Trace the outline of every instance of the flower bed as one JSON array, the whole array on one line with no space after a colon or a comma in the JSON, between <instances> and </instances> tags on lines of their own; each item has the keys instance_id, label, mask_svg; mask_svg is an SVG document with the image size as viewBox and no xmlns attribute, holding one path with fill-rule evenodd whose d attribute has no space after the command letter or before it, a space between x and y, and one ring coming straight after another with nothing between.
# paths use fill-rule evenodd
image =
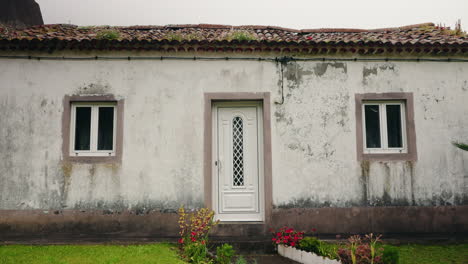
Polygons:
<instances>
[{"instance_id":1,"label":"flower bed","mask_svg":"<svg viewBox=\"0 0 468 264\"><path fill-rule=\"evenodd\" d=\"M381 235L375 236L371 233L363 237L356 235L349 237L347 244L336 244L324 242L313 236L304 237L304 232L297 231L292 228L284 227L276 231L272 229L270 230L273 236L272 241L276 246L280 255L298 262L306 264L336 264L340 263L345 264L399 264L399 254L397 250L387 247L381 245L380 241ZM317 232L313 228L311 232Z\"/></svg>"},{"instance_id":2,"label":"flower bed","mask_svg":"<svg viewBox=\"0 0 468 264\"><path fill-rule=\"evenodd\" d=\"M290 246L287 246L283 244L279 244L278 247L278 254L282 256L304 264L340 264L341 262L337 260L334 260L319 256L313 253L304 251Z\"/></svg>"}]
</instances>

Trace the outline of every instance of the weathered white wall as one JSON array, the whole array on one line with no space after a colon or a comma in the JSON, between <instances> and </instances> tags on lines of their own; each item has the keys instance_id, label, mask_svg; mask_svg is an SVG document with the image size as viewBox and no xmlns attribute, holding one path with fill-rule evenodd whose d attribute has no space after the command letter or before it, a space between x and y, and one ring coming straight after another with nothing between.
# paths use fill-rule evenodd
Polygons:
<instances>
[{"instance_id":1,"label":"weathered white wall","mask_svg":"<svg viewBox=\"0 0 468 264\"><path fill-rule=\"evenodd\" d=\"M281 104L280 69L278 64L271 62L244 61L73 61L0 60L0 209L92 208L97 209L114 208L173 209L184 203L189 206L203 206L203 92L272 92L273 198L275 205L281 207L303 207L379 205L414 205L468 204L468 153L458 150L449 143L454 140L468 141L468 63L414 62L289 62L284 69L284 103ZM113 94L118 98L125 98L123 155L121 164L69 164L61 162L63 96L74 94ZM372 162L368 164L358 162L356 156L355 113L354 94L365 92L413 92L415 101L415 120L418 155L418 162Z\"/></svg>"}]
</instances>

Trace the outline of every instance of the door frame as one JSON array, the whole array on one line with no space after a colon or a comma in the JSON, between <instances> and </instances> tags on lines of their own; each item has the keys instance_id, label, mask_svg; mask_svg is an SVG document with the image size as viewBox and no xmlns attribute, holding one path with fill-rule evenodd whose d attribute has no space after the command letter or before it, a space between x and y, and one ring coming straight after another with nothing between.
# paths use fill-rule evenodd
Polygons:
<instances>
[{"instance_id":1,"label":"door frame","mask_svg":"<svg viewBox=\"0 0 468 264\"><path fill-rule=\"evenodd\" d=\"M213 157L216 161L219 144L219 135L218 133L220 128L219 117L219 110L223 108L230 108L239 109L247 107L255 107L256 118L255 123L257 130L256 136L257 162L257 172L256 197L258 212L254 213L227 213L223 214L225 219L220 221L229 222L263 222L265 217L264 202L265 197L264 192L264 174L263 172L264 168L263 164L264 160L263 155L263 107L263 103L257 100L241 101L235 100L237 101L218 101L212 102L212 111L213 125L212 129L213 141L213 150L212 148ZM219 182L219 165L215 166L215 160L212 164L212 189L213 209L216 213L220 214L219 210L221 193ZM227 161L226 159L223 166L226 166ZM245 148L249 147L245 144L244 144ZM252 219L259 217L262 219ZM216 219L220 219L218 216Z\"/></svg>"},{"instance_id":2,"label":"door frame","mask_svg":"<svg viewBox=\"0 0 468 264\"><path fill-rule=\"evenodd\" d=\"M212 169L213 163L213 129L212 108L214 102L245 101L259 101L262 103L263 117L263 178L264 204L262 205L264 210L264 219L263 223L267 224L271 222L272 206L272 159L271 136L271 125L270 92L255 93L245 92L229 93L205 93L204 96L204 199L205 207L213 209L213 173Z\"/></svg>"}]
</instances>

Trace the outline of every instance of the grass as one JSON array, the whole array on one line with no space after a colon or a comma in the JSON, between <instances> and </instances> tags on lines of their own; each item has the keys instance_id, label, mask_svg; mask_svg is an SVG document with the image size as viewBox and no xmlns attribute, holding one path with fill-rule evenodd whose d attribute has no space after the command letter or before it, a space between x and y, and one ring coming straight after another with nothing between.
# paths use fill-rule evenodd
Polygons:
<instances>
[{"instance_id":1,"label":"grass","mask_svg":"<svg viewBox=\"0 0 468 264\"><path fill-rule=\"evenodd\" d=\"M400 260L400 264L468 264L468 244L442 245L432 245L410 244L401 244L403 245L393 246L386 245L385 247L389 247L396 248L399 252ZM337 248L344 244L328 243L322 241L321 246L323 252L327 254L329 258L335 256Z\"/></svg>"},{"instance_id":2,"label":"grass","mask_svg":"<svg viewBox=\"0 0 468 264\"><path fill-rule=\"evenodd\" d=\"M468 244L450 245L423 245L409 244L407 245L403 245L397 246L400 253L400 264L438 264L442 263L447 264L468 264Z\"/></svg>"},{"instance_id":3,"label":"grass","mask_svg":"<svg viewBox=\"0 0 468 264\"><path fill-rule=\"evenodd\" d=\"M101 30L98 32L97 33L96 38L102 40L104 39L109 40L115 40L119 38L120 36L120 35L119 31L111 29L107 29L105 30Z\"/></svg>"},{"instance_id":4,"label":"grass","mask_svg":"<svg viewBox=\"0 0 468 264\"><path fill-rule=\"evenodd\" d=\"M246 31L239 30L235 30L228 33L228 36L227 34L226 39L231 41L234 40L243 41L247 41L256 40L257 39L255 35L253 33Z\"/></svg>"},{"instance_id":5,"label":"grass","mask_svg":"<svg viewBox=\"0 0 468 264\"><path fill-rule=\"evenodd\" d=\"M22 245L0 246L0 264L18 263L39 264L87 264L136 263L169 264L187 264L178 255L175 248L171 245L167 244L151 244L147 245L132 245L128 246L114 245L68 245L46 246L26 246Z\"/></svg>"},{"instance_id":6,"label":"grass","mask_svg":"<svg viewBox=\"0 0 468 264\"><path fill-rule=\"evenodd\" d=\"M188 264L180 259L173 245L165 244L149 244L147 245L133 245L129 246L113 245L88 245L44 246L26 246L20 245L0 246L0 264L19 263L41 264L45 263L56 264L92 264L131 263L174 264ZM428 245L408 244L404 245L394 246L399 250L400 256L400 264L468 264L468 244L448 245ZM336 244L324 243L328 251L332 251Z\"/></svg>"}]
</instances>

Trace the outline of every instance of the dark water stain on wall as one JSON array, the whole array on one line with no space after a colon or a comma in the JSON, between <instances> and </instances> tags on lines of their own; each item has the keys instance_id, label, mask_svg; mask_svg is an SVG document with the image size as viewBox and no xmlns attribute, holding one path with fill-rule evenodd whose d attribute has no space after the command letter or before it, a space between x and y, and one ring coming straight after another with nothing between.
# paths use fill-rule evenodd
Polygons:
<instances>
[{"instance_id":1,"label":"dark water stain on wall","mask_svg":"<svg viewBox=\"0 0 468 264\"><path fill-rule=\"evenodd\" d=\"M327 62L325 63L317 63L314 68L314 72L317 77L322 77L327 71L329 67L335 68L338 69L342 69L345 74L347 74L347 64L342 62Z\"/></svg>"},{"instance_id":2,"label":"dark water stain on wall","mask_svg":"<svg viewBox=\"0 0 468 264\"><path fill-rule=\"evenodd\" d=\"M282 67L284 68L284 70L283 74L285 79L289 82L287 82L289 90L290 89L294 89L298 87L303 82L303 78L304 76L313 74L313 72L308 70L304 70L302 66L296 62L292 61L284 64L286 65Z\"/></svg>"},{"instance_id":3,"label":"dark water stain on wall","mask_svg":"<svg viewBox=\"0 0 468 264\"><path fill-rule=\"evenodd\" d=\"M427 200L424 198L416 199L414 193L414 174L413 163L405 161L393 162L369 161L362 161L360 164L361 171L359 177L360 187L356 191L360 190L361 194L359 199L350 199L343 201L335 201L324 199L318 199L317 194L311 193L307 196L296 197L282 203L276 204L275 207L287 209L294 208L312 208L335 207L345 207L358 206L362 207L411 206L423 205L440 206L456 206L467 205L466 194L458 194L454 192L452 187L447 184L442 183L440 187L442 191L439 193L435 193ZM381 176L382 182L378 181L379 186L372 186L372 179L377 176ZM382 191L377 194L373 192L376 187ZM372 166L378 166L381 168L376 170ZM373 173L381 173L382 175L376 175ZM319 196L324 195L321 192Z\"/></svg>"},{"instance_id":4,"label":"dark water stain on wall","mask_svg":"<svg viewBox=\"0 0 468 264\"><path fill-rule=\"evenodd\" d=\"M337 205L330 201L325 201L315 197L297 197L299 198L294 198L285 203L281 203L274 205L274 209L283 209L304 208L320 208L333 207L337 207ZM362 206L361 201L356 201L351 200L347 201L344 201L339 207L348 207L358 206Z\"/></svg>"},{"instance_id":5,"label":"dark water stain on wall","mask_svg":"<svg viewBox=\"0 0 468 264\"><path fill-rule=\"evenodd\" d=\"M368 84L368 79L373 75L378 75L379 71L383 72L384 71L390 71L395 72L396 70L396 68L394 64L390 63L388 63L381 65L377 65L369 67L365 67L364 66L362 74L363 72L362 78L363 76L363 84L366 85Z\"/></svg>"},{"instance_id":6,"label":"dark water stain on wall","mask_svg":"<svg viewBox=\"0 0 468 264\"><path fill-rule=\"evenodd\" d=\"M463 83L462 88L461 86L462 91L466 91L464 92L468 91L468 82L466 79Z\"/></svg>"},{"instance_id":7,"label":"dark water stain on wall","mask_svg":"<svg viewBox=\"0 0 468 264\"><path fill-rule=\"evenodd\" d=\"M369 180L370 166L370 162L368 161L362 161L360 165L361 165L361 179L360 179L362 194L362 205L368 205L369 203L369 197L368 192L369 192L368 188Z\"/></svg>"},{"instance_id":8,"label":"dark water stain on wall","mask_svg":"<svg viewBox=\"0 0 468 264\"><path fill-rule=\"evenodd\" d=\"M109 93L111 88L109 84L95 83L90 83L79 87L76 89L75 94L79 94L83 95L90 94L105 94Z\"/></svg>"},{"instance_id":9,"label":"dark water stain on wall","mask_svg":"<svg viewBox=\"0 0 468 264\"><path fill-rule=\"evenodd\" d=\"M100 200L86 201L79 202L67 209L71 209L87 211L92 210L103 210L103 213L108 214L117 214L123 211L129 211L137 215L142 214L146 214L152 212L160 212L171 213L176 212L183 205L189 211L198 208L204 207L203 201L194 199L190 204L183 204L177 200L160 200L146 199L133 203L124 199L121 199L116 201L104 201Z\"/></svg>"}]
</instances>

